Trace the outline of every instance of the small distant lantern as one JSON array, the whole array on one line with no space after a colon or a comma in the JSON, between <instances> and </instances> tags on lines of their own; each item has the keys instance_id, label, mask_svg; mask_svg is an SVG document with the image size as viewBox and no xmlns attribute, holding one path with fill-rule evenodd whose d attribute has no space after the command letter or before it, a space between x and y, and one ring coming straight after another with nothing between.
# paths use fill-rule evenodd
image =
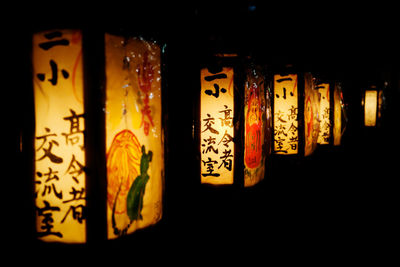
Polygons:
<instances>
[{"instance_id":1,"label":"small distant lantern","mask_svg":"<svg viewBox=\"0 0 400 267\"><path fill-rule=\"evenodd\" d=\"M237 55L218 54L213 58L214 62L203 65L200 70L200 86L199 117L196 124L199 133L195 133L199 148L200 183L215 185L230 185L235 184L246 187L252 186L264 179L266 159L269 153L269 140L271 112L269 91L266 85L261 69L253 64L245 64L245 67L239 65Z\"/></svg>"},{"instance_id":2,"label":"small distant lantern","mask_svg":"<svg viewBox=\"0 0 400 267\"><path fill-rule=\"evenodd\" d=\"M47 242L82 243L88 242L87 219L95 213L91 208L104 214L97 218L104 218L105 222L97 221L95 229L105 230L98 235L111 239L130 233L158 222L162 215L162 204L164 157L161 91L161 50L157 43L135 38L124 38L107 34L104 41L105 55L99 55L105 57L105 105L103 102L105 121L103 132L96 137L87 135L87 125L88 103L85 80L89 78L83 74L83 60L86 51L82 46L82 32L78 30L52 30L33 34L33 50L32 54L35 119L35 147L34 180L37 239ZM87 150L88 138L99 140L105 134L104 144L96 144L106 148L106 155L94 155ZM97 189L104 185L104 195L100 196L100 202L93 203L95 198L87 196L95 183ZM106 169L106 183L99 177L91 177L89 182L87 171L92 175L97 172L89 168ZM90 157L103 158L102 166L86 166ZM92 65L86 63L85 72ZM104 229L97 225L108 225ZM102 93L100 87L97 92ZM98 122L104 121L101 117Z\"/></svg>"},{"instance_id":3,"label":"small distant lantern","mask_svg":"<svg viewBox=\"0 0 400 267\"><path fill-rule=\"evenodd\" d=\"M319 104L318 92L315 90L313 80L311 73L305 72L298 72L290 69L286 69L281 73L277 73L273 75L273 95L274 133L273 137L274 143L273 150L275 155L289 155L308 156L312 154L316 148L319 129L320 126L318 118Z\"/></svg>"},{"instance_id":4,"label":"small distant lantern","mask_svg":"<svg viewBox=\"0 0 400 267\"><path fill-rule=\"evenodd\" d=\"M376 85L372 85L366 90L365 91L363 97L363 103L362 101L363 106L364 122L364 126L369 127L375 127L379 124L379 120L381 116L382 105L383 101L383 90L379 90Z\"/></svg>"},{"instance_id":5,"label":"small distant lantern","mask_svg":"<svg viewBox=\"0 0 400 267\"><path fill-rule=\"evenodd\" d=\"M341 83L337 82L330 82L317 79L316 86L317 89L320 94L320 106L319 110L320 122L320 129L318 139L318 144L323 145L333 144L335 146L339 146L341 143L341 139L344 132L347 120L344 103L343 97L343 93Z\"/></svg>"}]
</instances>

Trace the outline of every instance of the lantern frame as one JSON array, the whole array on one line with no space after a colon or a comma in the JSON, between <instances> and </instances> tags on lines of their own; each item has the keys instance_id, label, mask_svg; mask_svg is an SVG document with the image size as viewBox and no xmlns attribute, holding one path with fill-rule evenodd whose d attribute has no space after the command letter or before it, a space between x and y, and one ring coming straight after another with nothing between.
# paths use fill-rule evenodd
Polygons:
<instances>
[{"instance_id":1,"label":"lantern frame","mask_svg":"<svg viewBox=\"0 0 400 267\"><path fill-rule=\"evenodd\" d=\"M32 44L33 36L47 31L68 30L80 30L82 37L82 60L84 123L84 143L85 165L84 169L86 174L85 185L85 209L86 216L85 243L68 243L61 241L49 242L37 239L36 220L37 215L35 211L36 207L34 195L35 187L35 162L34 158L35 152L35 101L33 97L34 85L33 76L33 68L31 67L29 73L30 80L26 90L29 102L24 108L26 116L24 126L22 130L23 137L21 141L25 149L22 157L28 163L25 173L27 177L26 182L29 188L29 199L25 198L29 204L29 219L25 219L32 227L29 231L30 240L36 244L47 246L54 244L62 246L96 246L105 242L119 242L124 238L120 237L110 240L107 235L108 228L107 223L107 166L105 105L106 101L106 89L105 34L116 32L99 29L93 29L68 27L64 24L62 28L44 27L32 30L29 34L30 44ZM163 186L161 199L162 205L162 210L165 210L165 182L168 165L167 134L167 121L165 109L168 109L166 96L167 92L167 83L165 78L166 44L163 40L157 37L149 37L142 33L128 30L120 30L115 33L128 38L138 37L147 41L156 42L160 48L161 103L161 128L164 169L161 177ZM138 232L145 231L158 225L163 221L163 217L156 223L136 230L126 236L134 235ZM28 61L32 62L33 45L29 46L29 56Z\"/></svg>"},{"instance_id":2,"label":"lantern frame","mask_svg":"<svg viewBox=\"0 0 400 267\"><path fill-rule=\"evenodd\" d=\"M344 132L345 132L347 124L347 116L343 96L343 90L340 82L330 79L321 79L317 77L316 86L323 83L329 84L329 113L330 111L329 118L330 126L329 135L329 139L328 144L322 144L318 143L318 147L329 146L340 146ZM335 115L334 111L335 107L335 100L334 96L335 94L335 90L339 90L340 96L340 104L339 102L341 112L341 116L340 143L336 145L334 143L334 131ZM323 116L320 113L319 116Z\"/></svg>"},{"instance_id":3,"label":"lantern frame","mask_svg":"<svg viewBox=\"0 0 400 267\"><path fill-rule=\"evenodd\" d=\"M383 103L383 95L384 93L382 89L375 85L369 85L368 88L362 91L362 105L361 103L362 110L361 115L362 126L369 129L380 127L382 114L381 115ZM366 96L367 91L372 91L376 92L376 102L375 121L375 125L366 125L365 121Z\"/></svg>"},{"instance_id":4,"label":"lantern frame","mask_svg":"<svg viewBox=\"0 0 400 267\"><path fill-rule=\"evenodd\" d=\"M196 88L193 101L194 105L193 114L193 132L194 148L195 154L194 161L194 177L196 177L197 184L201 184L202 188L228 188L233 189L234 191L243 189L256 187L263 182L267 172L269 154L265 155L266 159L263 165L265 169L264 177L256 184L251 186L245 187L245 176L244 172L245 168L244 158L245 136L245 121L244 106L245 94L246 72L246 67L251 68L253 63L249 57L245 58L233 53L231 54L215 54L204 57L198 63L193 79L197 81ZM234 151L233 184L222 184L202 183L201 174L202 158L201 147L201 80L199 76L201 70L210 67L217 67L221 68L226 67L233 68L233 89L234 93L233 100L234 105L233 112ZM268 91L266 85L266 78L261 67L260 72L264 79L265 89L265 95ZM267 137L267 133L264 130L264 142L270 141ZM266 120L264 127L265 130L269 127Z\"/></svg>"},{"instance_id":5,"label":"lantern frame","mask_svg":"<svg viewBox=\"0 0 400 267\"><path fill-rule=\"evenodd\" d=\"M297 86L297 90L298 94L297 98L298 108L298 115L297 119L298 125L298 152L295 154L283 155L285 154L275 154L275 119L272 120L272 128L273 132L271 137L272 139L272 154L274 158L281 159L291 159L296 160L305 157L305 136L304 113L305 84L305 79L304 75L310 72L303 71L291 66L283 68L277 68L273 69L273 72L269 74L270 79L268 80L271 82L272 94L271 102L273 117L275 117L274 111L275 109L275 97L274 75L286 76L290 74L297 74L297 80L298 78ZM314 153L314 150L310 155Z\"/></svg>"}]
</instances>

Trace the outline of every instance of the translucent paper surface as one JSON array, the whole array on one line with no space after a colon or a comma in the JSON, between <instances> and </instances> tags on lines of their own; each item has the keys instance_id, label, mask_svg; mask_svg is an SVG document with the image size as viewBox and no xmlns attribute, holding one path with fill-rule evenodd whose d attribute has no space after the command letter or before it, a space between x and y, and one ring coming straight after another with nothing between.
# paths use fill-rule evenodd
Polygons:
<instances>
[{"instance_id":1,"label":"translucent paper surface","mask_svg":"<svg viewBox=\"0 0 400 267\"><path fill-rule=\"evenodd\" d=\"M336 83L335 85L334 92L334 108L333 113L334 111L333 128L333 137L334 145L336 146L340 145L341 141L342 133L342 108L341 89L340 85Z\"/></svg>"},{"instance_id":2,"label":"translucent paper surface","mask_svg":"<svg viewBox=\"0 0 400 267\"><path fill-rule=\"evenodd\" d=\"M202 69L200 74L201 82L201 116L200 121L201 125L200 129L201 133L200 137L201 163L201 183L218 184L232 184L234 175L234 144L233 140L234 136L233 118L234 104L233 80L234 74L233 68L225 68L227 67L211 72L206 68Z\"/></svg>"},{"instance_id":3,"label":"translucent paper surface","mask_svg":"<svg viewBox=\"0 0 400 267\"><path fill-rule=\"evenodd\" d=\"M305 73L304 78L305 82L304 93L304 123L305 127L304 128L304 134L305 142L304 140L305 150L305 156L311 155L315 150L317 146L318 137L319 131L319 122L318 118L319 114L319 96L318 91L314 88L314 84L312 79L312 75L309 73Z\"/></svg>"},{"instance_id":4,"label":"translucent paper surface","mask_svg":"<svg viewBox=\"0 0 400 267\"><path fill-rule=\"evenodd\" d=\"M122 37L106 34L105 39L106 65L106 133L107 165L107 214L108 238L112 239L125 234L131 233L138 229L154 224L162 218L162 202L164 171L164 162L161 91L161 75L160 48L156 43L134 38L126 39Z\"/></svg>"},{"instance_id":5,"label":"translucent paper surface","mask_svg":"<svg viewBox=\"0 0 400 267\"><path fill-rule=\"evenodd\" d=\"M365 126L376 126L377 109L377 105L378 101L377 98L378 94L376 90L368 90L365 92L364 117L364 122Z\"/></svg>"},{"instance_id":6,"label":"translucent paper surface","mask_svg":"<svg viewBox=\"0 0 400 267\"><path fill-rule=\"evenodd\" d=\"M284 154L286 155L298 153L298 145L299 141L298 128L298 79L297 74L290 74L285 76L278 75L274 75L274 150L276 154Z\"/></svg>"},{"instance_id":7,"label":"translucent paper surface","mask_svg":"<svg viewBox=\"0 0 400 267\"><path fill-rule=\"evenodd\" d=\"M261 181L264 177L265 172L266 148L266 137L265 139L266 131L266 98L264 84L264 78L258 70L254 69L247 69L247 80L245 84L245 101L244 105L245 123L245 133L244 162L245 166L244 175L244 183L245 187L252 186Z\"/></svg>"},{"instance_id":8,"label":"translucent paper surface","mask_svg":"<svg viewBox=\"0 0 400 267\"><path fill-rule=\"evenodd\" d=\"M86 241L86 214L85 210L86 202L85 176L84 120L82 62L81 32L76 30L62 30L37 33L33 37L33 72L35 111L35 167L36 227L39 238L45 241L53 241L73 243L81 243Z\"/></svg>"},{"instance_id":9,"label":"translucent paper surface","mask_svg":"<svg viewBox=\"0 0 400 267\"><path fill-rule=\"evenodd\" d=\"M330 120L330 85L327 83L323 83L318 85L318 90L321 96L320 105L320 129L318 139L318 143L323 145L328 144L329 144L330 136L331 121Z\"/></svg>"}]
</instances>

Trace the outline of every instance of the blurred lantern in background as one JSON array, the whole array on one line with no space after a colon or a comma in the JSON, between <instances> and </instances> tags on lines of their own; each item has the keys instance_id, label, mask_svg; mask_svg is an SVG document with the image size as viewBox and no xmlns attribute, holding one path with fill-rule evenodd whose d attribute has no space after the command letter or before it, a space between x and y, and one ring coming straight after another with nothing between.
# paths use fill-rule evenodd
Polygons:
<instances>
[{"instance_id":1,"label":"blurred lantern in background","mask_svg":"<svg viewBox=\"0 0 400 267\"><path fill-rule=\"evenodd\" d=\"M369 127L375 127L379 125L379 121L382 115L382 106L384 97L383 92L383 90L380 90L376 85L372 85L364 92L362 101L364 120L364 126Z\"/></svg>"},{"instance_id":2,"label":"blurred lantern in background","mask_svg":"<svg viewBox=\"0 0 400 267\"><path fill-rule=\"evenodd\" d=\"M311 73L294 71L290 66L281 72L274 74L272 79L273 87L273 91L274 137L273 135L274 144L273 148L274 154L281 155L289 155L308 156L312 154L316 148L320 124L318 119L319 103L318 91L314 87L313 77Z\"/></svg>"},{"instance_id":3,"label":"blurred lantern in background","mask_svg":"<svg viewBox=\"0 0 400 267\"><path fill-rule=\"evenodd\" d=\"M265 85L264 77L260 68L250 63L239 65L240 60L236 54L218 54L200 68L200 88L199 117L197 123L198 132L194 133L198 142L200 155L200 180L202 184L225 185L237 184L247 187L257 184L264 178L266 158L269 153L269 140L267 136L270 131L270 102L269 92Z\"/></svg>"},{"instance_id":4,"label":"blurred lantern in background","mask_svg":"<svg viewBox=\"0 0 400 267\"><path fill-rule=\"evenodd\" d=\"M33 49L32 55L35 122L35 155L34 188L37 237L43 241L69 243L87 243L89 214L94 214L89 209L94 208L107 215L99 216L108 222L95 222L99 225L107 225L106 233L97 233L111 239L151 225L159 221L162 215L162 202L164 171L164 155L161 92L161 49L157 43L135 38L126 38L105 34L105 56L105 73L106 79L105 92L99 87L97 93L105 93L105 138L104 143L96 145L106 147L107 155L95 155L87 150L88 137L97 141L96 136L88 136L87 104L91 99L84 99L87 95L85 79L83 72L83 59L88 51L82 48L82 32L78 30L52 30L33 34ZM99 177L91 177L89 182L87 172L91 168L101 169L101 166L86 166L90 156L105 159L101 164L106 165L107 174L102 175L108 179L106 183ZM92 198L86 195L94 184L98 187L105 186L100 202L90 203ZM85 66L93 66L86 62Z\"/></svg>"}]
</instances>

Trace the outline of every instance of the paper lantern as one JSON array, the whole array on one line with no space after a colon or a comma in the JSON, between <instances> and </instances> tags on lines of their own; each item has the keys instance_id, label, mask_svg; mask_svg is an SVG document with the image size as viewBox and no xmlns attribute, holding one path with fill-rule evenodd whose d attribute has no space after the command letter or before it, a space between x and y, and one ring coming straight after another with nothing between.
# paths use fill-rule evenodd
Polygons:
<instances>
[{"instance_id":1,"label":"paper lantern","mask_svg":"<svg viewBox=\"0 0 400 267\"><path fill-rule=\"evenodd\" d=\"M381 117L381 111L383 99L383 91L378 89L375 85L373 85L368 88L370 89L365 90L363 97L363 106L364 122L364 126L369 127L375 127L378 125L380 117Z\"/></svg>"},{"instance_id":2,"label":"paper lantern","mask_svg":"<svg viewBox=\"0 0 400 267\"><path fill-rule=\"evenodd\" d=\"M305 73L293 71L288 69L281 73L273 74L273 95L274 133L273 137L274 143L273 150L276 155L292 155L307 156L312 154L316 148L317 140L319 129L318 111L319 103L318 93L315 89L311 73Z\"/></svg>"},{"instance_id":3,"label":"paper lantern","mask_svg":"<svg viewBox=\"0 0 400 267\"><path fill-rule=\"evenodd\" d=\"M265 87L264 77L260 69L253 65L239 66L237 55L224 55L218 55L214 58L215 62L206 64L200 69L200 90L199 113L196 136L199 148L200 182L204 184L221 185L230 185L235 184L247 187L257 184L264 178L266 158L268 152L268 123L270 119L270 105L268 91Z\"/></svg>"},{"instance_id":4,"label":"paper lantern","mask_svg":"<svg viewBox=\"0 0 400 267\"><path fill-rule=\"evenodd\" d=\"M331 81L331 82L319 80L317 78L317 83L316 87L320 95L320 106L319 110L320 118L320 129L318 137L318 144L323 145L334 144L332 145L336 146L340 145L342 136L345 130L347 119L344 104L342 88L340 83Z\"/></svg>"},{"instance_id":5,"label":"paper lantern","mask_svg":"<svg viewBox=\"0 0 400 267\"><path fill-rule=\"evenodd\" d=\"M87 98L88 81L94 78L86 75L91 72L95 62L82 62L86 52L103 51L94 47L82 47L82 32L78 30L53 30L33 34L32 58L35 118L35 163L34 169L36 229L38 239L46 242L83 243L88 241L89 219L96 230L90 230L91 234L105 237L111 239L130 233L158 222L162 215L162 197L164 173L164 160L161 91L161 50L157 43L134 38L129 39L106 34L104 42L99 44L105 48L103 54L96 55L106 60L102 72L106 80L104 97L99 106L103 106L105 119L99 118L94 119L92 110L97 104L88 104L92 99ZM106 155L95 155L95 151L88 151L88 143L94 144L92 140L102 141L91 146L106 147ZM95 127L100 132L92 131L93 121L106 123ZM95 169L105 169L107 172L94 177ZM100 165L86 165L95 158ZM105 220L95 222L95 217ZM101 189L97 193L91 187ZM97 88L97 93L102 93L101 88ZM87 121L89 112L91 123ZM89 41L93 45L97 44L93 41ZM104 229L98 225L106 225Z\"/></svg>"}]
</instances>

